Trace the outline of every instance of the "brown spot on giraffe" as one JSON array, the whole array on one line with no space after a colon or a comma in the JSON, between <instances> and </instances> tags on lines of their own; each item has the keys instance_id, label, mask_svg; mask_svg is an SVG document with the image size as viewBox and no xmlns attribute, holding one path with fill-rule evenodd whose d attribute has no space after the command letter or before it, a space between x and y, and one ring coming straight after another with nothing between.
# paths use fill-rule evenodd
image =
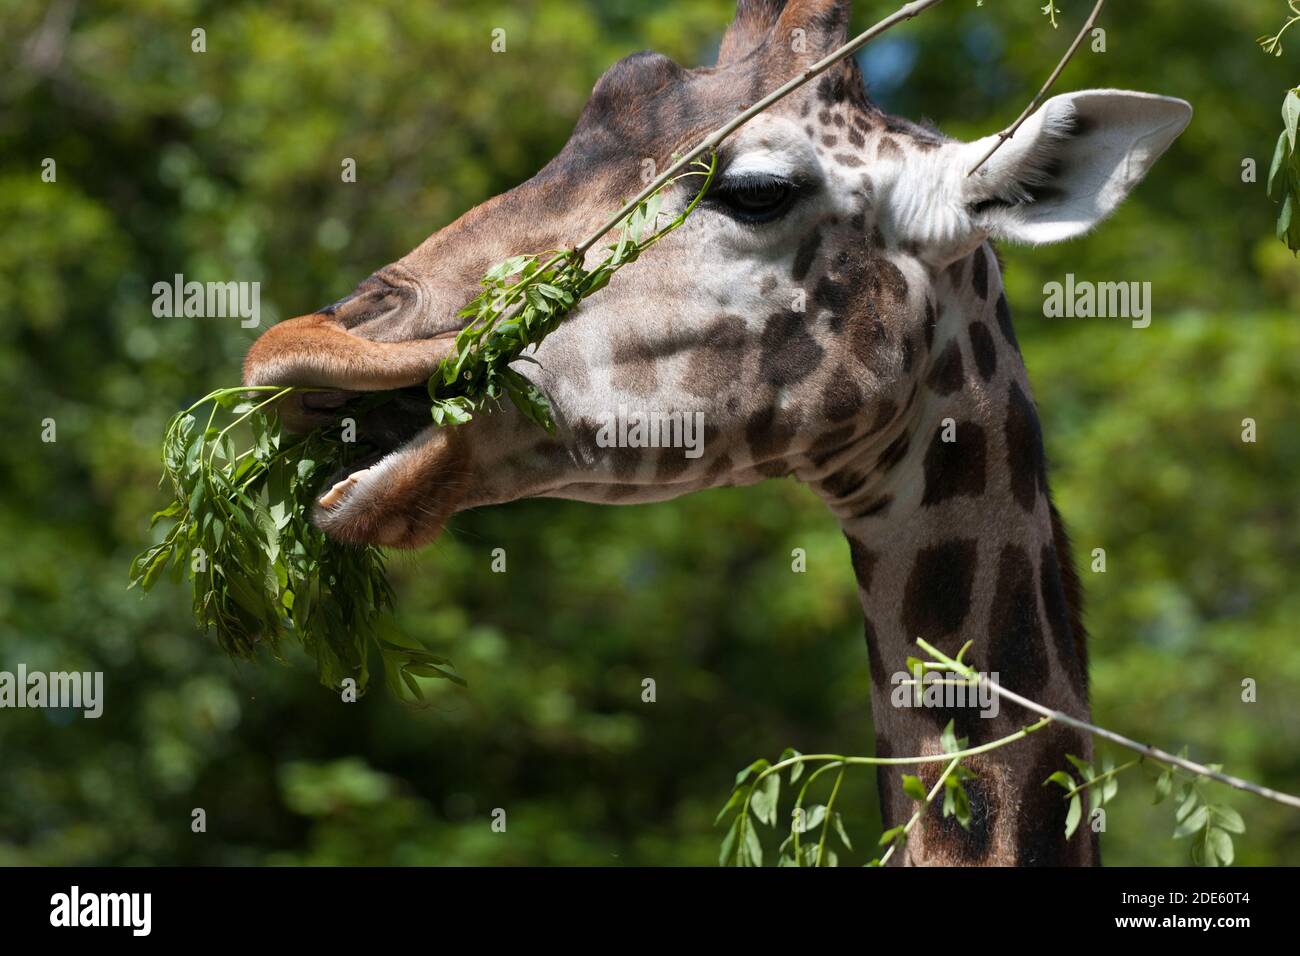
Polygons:
<instances>
[{"instance_id":1,"label":"brown spot on giraffe","mask_svg":"<svg viewBox=\"0 0 1300 956\"><path fill-rule=\"evenodd\" d=\"M984 493L986 477L986 441L983 427L974 422L955 423L951 440L946 440L947 427L941 423L936 430L923 462L925 487L921 503L923 507L932 507L955 497L977 498Z\"/></svg>"},{"instance_id":2,"label":"brown spot on giraffe","mask_svg":"<svg viewBox=\"0 0 1300 956\"><path fill-rule=\"evenodd\" d=\"M961 388L964 380L964 367L960 348L956 341L952 341L945 348L936 361L926 383L932 389L941 395L949 395Z\"/></svg>"},{"instance_id":3,"label":"brown spot on giraffe","mask_svg":"<svg viewBox=\"0 0 1300 956\"><path fill-rule=\"evenodd\" d=\"M1033 405L1016 382L1010 382L1004 425L1004 434L1007 453L1007 464L1013 497L1025 511L1034 511L1040 490L1046 491L1045 463L1039 419Z\"/></svg>"},{"instance_id":4,"label":"brown spot on giraffe","mask_svg":"<svg viewBox=\"0 0 1300 956\"><path fill-rule=\"evenodd\" d=\"M1033 698L1043 690L1049 678L1047 649L1043 641L1042 623L1038 613L1038 590L1036 586L1034 567L1026 550L1017 544L1007 544L1002 547L998 563L997 583L993 596L988 625L989 669L999 675L999 682Z\"/></svg>"},{"instance_id":5,"label":"brown spot on giraffe","mask_svg":"<svg viewBox=\"0 0 1300 956\"><path fill-rule=\"evenodd\" d=\"M981 302L988 297L988 285L989 275L987 258L982 245L972 256L972 285L976 296Z\"/></svg>"},{"instance_id":6,"label":"brown spot on giraffe","mask_svg":"<svg viewBox=\"0 0 1300 956\"><path fill-rule=\"evenodd\" d=\"M768 316L760 342L762 375L770 384L780 387L799 383L818 367L824 355L824 351L809 332L804 315L793 311L786 311Z\"/></svg>"},{"instance_id":7,"label":"brown spot on giraffe","mask_svg":"<svg viewBox=\"0 0 1300 956\"><path fill-rule=\"evenodd\" d=\"M840 366L827 385L823 393L821 407L823 417L829 422L837 423L856 416L862 408L864 400L861 388L850 376L848 371L844 366Z\"/></svg>"},{"instance_id":8,"label":"brown spot on giraffe","mask_svg":"<svg viewBox=\"0 0 1300 956\"><path fill-rule=\"evenodd\" d=\"M991 381L997 370L997 350L991 334L983 322L975 320L969 324L968 332L977 369L982 379L986 382Z\"/></svg>"},{"instance_id":9,"label":"brown spot on giraffe","mask_svg":"<svg viewBox=\"0 0 1300 956\"><path fill-rule=\"evenodd\" d=\"M896 161L902 160L904 154L897 142L892 137L883 137L879 142L877 148L877 159Z\"/></svg>"},{"instance_id":10,"label":"brown spot on giraffe","mask_svg":"<svg viewBox=\"0 0 1300 956\"><path fill-rule=\"evenodd\" d=\"M916 555L907 579L902 610L903 631L918 636L925 636L934 643L959 631L970 611L972 587L975 579L978 549L974 539L951 539L923 547Z\"/></svg>"}]
</instances>

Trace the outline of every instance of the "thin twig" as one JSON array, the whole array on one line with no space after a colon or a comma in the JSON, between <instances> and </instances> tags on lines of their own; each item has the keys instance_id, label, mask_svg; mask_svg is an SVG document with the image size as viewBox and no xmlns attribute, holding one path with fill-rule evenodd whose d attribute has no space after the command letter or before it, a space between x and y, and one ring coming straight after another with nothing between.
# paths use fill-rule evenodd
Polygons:
<instances>
[{"instance_id":1,"label":"thin twig","mask_svg":"<svg viewBox=\"0 0 1300 956\"><path fill-rule=\"evenodd\" d=\"M822 831L819 843L816 866L820 867L824 865L826 841L833 822L833 808L845 774L846 767L842 764L827 802L825 814L822 825Z\"/></svg>"},{"instance_id":2,"label":"thin twig","mask_svg":"<svg viewBox=\"0 0 1300 956\"><path fill-rule=\"evenodd\" d=\"M917 808L903 829L903 835L906 839L925 811L929 808L948 777L956 768L960 762L960 757L952 760L942 773L923 801ZM894 853L899 843L896 838L880 859L880 866L885 866Z\"/></svg>"},{"instance_id":3,"label":"thin twig","mask_svg":"<svg viewBox=\"0 0 1300 956\"><path fill-rule=\"evenodd\" d=\"M802 754L782 760L764 769L755 779L756 783L773 773L778 773L785 768L796 764L818 761L835 761L850 765L879 766L910 766L928 763L936 763L955 758L964 758L989 752L1016 742L1049 725L1053 720L1049 717L1045 717L1021 729L996 740L980 745L946 753L900 757L862 757L833 754Z\"/></svg>"},{"instance_id":4,"label":"thin twig","mask_svg":"<svg viewBox=\"0 0 1300 956\"><path fill-rule=\"evenodd\" d=\"M920 638L916 643L933 656L935 661L968 678L963 681L937 680L930 683L960 683L970 686L973 680L990 688L994 693L1052 721L1071 726L1107 740L1155 760L1286 805L1300 809L1300 798L1292 795L1261 786L1140 742L1054 709L1046 707L1005 688L964 664L948 657Z\"/></svg>"},{"instance_id":5,"label":"thin twig","mask_svg":"<svg viewBox=\"0 0 1300 956\"><path fill-rule=\"evenodd\" d=\"M1123 772L1141 763L1144 758L1138 757L1110 770L1104 772L1090 779L1068 791L1062 799L1067 800L1096 785L1114 777Z\"/></svg>"},{"instance_id":6,"label":"thin twig","mask_svg":"<svg viewBox=\"0 0 1300 956\"><path fill-rule=\"evenodd\" d=\"M994 692L1031 711L1050 717L1054 721L1080 729L1163 763L1179 767L1190 772L1289 806L1300 809L1300 797L1277 791L1216 770L1097 726L1059 711L1047 708L982 678Z\"/></svg>"},{"instance_id":7,"label":"thin twig","mask_svg":"<svg viewBox=\"0 0 1300 956\"><path fill-rule=\"evenodd\" d=\"M1031 114L1036 110L1049 90L1072 58L1085 37L1092 28L1106 0L1098 0L1092 11L1070 46L1038 93L1010 127L998 134L998 140L967 173L968 178L981 168L981 167L1006 140L1010 139Z\"/></svg>"}]
</instances>

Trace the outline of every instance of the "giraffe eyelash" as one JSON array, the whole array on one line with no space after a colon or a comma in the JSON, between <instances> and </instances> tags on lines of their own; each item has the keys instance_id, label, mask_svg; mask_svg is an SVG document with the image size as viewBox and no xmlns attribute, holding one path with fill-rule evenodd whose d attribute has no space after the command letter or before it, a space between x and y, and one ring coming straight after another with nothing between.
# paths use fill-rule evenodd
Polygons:
<instances>
[{"instance_id":1,"label":"giraffe eyelash","mask_svg":"<svg viewBox=\"0 0 1300 956\"><path fill-rule=\"evenodd\" d=\"M736 220L752 224L759 224L774 221L786 212L798 197L803 187L801 183L781 176L763 173L741 173L722 177L709 192L708 201L714 208L724 212ZM770 193L770 202L762 202L763 193Z\"/></svg>"}]
</instances>

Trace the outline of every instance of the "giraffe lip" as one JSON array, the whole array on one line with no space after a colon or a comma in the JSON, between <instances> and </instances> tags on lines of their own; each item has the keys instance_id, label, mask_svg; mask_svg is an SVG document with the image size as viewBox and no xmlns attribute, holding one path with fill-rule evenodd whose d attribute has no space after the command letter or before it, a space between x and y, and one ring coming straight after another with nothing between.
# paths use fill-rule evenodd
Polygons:
<instances>
[{"instance_id":1,"label":"giraffe lip","mask_svg":"<svg viewBox=\"0 0 1300 956\"><path fill-rule=\"evenodd\" d=\"M377 455L369 464L342 473L341 477L337 476L325 493L318 497L317 502L322 508L332 508L341 502L344 498L356 485L360 479L371 473L371 466L378 463L380 459Z\"/></svg>"},{"instance_id":2,"label":"giraffe lip","mask_svg":"<svg viewBox=\"0 0 1300 956\"><path fill-rule=\"evenodd\" d=\"M389 456L397 453L400 449L385 451L378 451L368 454L353 461L336 470L322 485L316 500L318 505L325 508L331 508L342 502L357 486L359 481L367 475L373 472L378 464Z\"/></svg>"}]
</instances>

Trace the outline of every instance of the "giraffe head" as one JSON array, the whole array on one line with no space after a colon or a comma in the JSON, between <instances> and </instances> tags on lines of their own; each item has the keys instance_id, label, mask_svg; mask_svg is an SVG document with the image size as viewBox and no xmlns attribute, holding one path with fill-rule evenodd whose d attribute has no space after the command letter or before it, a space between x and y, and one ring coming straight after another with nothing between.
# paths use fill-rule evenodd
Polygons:
<instances>
[{"instance_id":1,"label":"giraffe head","mask_svg":"<svg viewBox=\"0 0 1300 956\"><path fill-rule=\"evenodd\" d=\"M599 80L566 146L537 176L467 213L328 308L273 326L252 346L244 366L246 383L324 386L340 391L302 398L290 417L305 423L359 391L412 388L411 394L362 419L359 430L387 453L337 486L315 515L322 528L341 539L414 547L431 540L455 510L537 495L616 503L661 500L703 488L795 474L833 500L842 496L832 480L854 448L882 433L914 398L944 294L938 279L992 237L1041 244L1079 236L1111 212L1187 123L1191 109L1181 100L1119 91L1092 91L1052 97L973 175L966 175L994 140L958 143L925 126L885 114L868 99L856 64L845 61L746 124L723 143L713 189L688 221L576 310L518 370L549 395L558 429L549 437L508 405L455 430L431 428L422 386L461 326L456 311L478 291L478 279L491 265L515 254L560 248L589 234L656 169L845 41L848 14L845 0L741 0L714 66L688 70L653 52L621 59ZM664 198L669 213L691 199L689 179Z\"/></svg>"}]
</instances>

